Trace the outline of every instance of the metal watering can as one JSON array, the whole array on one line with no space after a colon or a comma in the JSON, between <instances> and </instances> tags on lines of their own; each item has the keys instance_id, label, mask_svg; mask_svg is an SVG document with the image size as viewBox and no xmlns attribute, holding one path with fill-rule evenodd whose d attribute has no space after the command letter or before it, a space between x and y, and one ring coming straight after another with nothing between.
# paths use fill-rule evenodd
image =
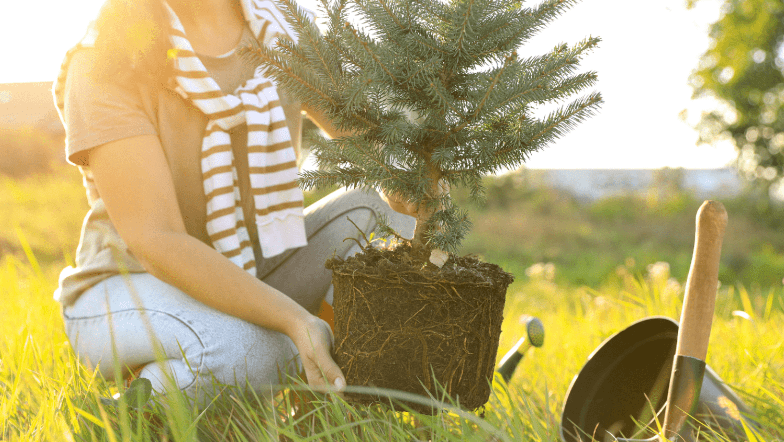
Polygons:
<instances>
[{"instance_id":1,"label":"metal watering can","mask_svg":"<svg viewBox=\"0 0 784 442\"><path fill-rule=\"evenodd\" d=\"M664 317L650 317L636 322L606 340L593 352L580 372L573 380L568 390L562 414L561 439L566 442L588 441L592 437L599 441L612 441L621 435L633 438L651 437L657 428L655 420L663 423L679 328L677 321ZM685 386L698 394L691 424L724 433L732 440L744 435L741 420L753 413L709 366L705 366L703 377L698 389L695 382ZM700 374L691 372L691 379Z\"/></svg>"},{"instance_id":2,"label":"metal watering can","mask_svg":"<svg viewBox=\"0 0 784 442\"><path fill-rule=\"evenodd\" d=\"M697 213L695 247L686 287L680 325L669 318L651 317L637 322L608 339L595 350L568 389L562 416L561 437L565 442L598 441L638 441L661 442L663 438L678 442L694 441L695 432L709 427L731 439L738 439L745 434L743 418L751 415L751 411L705 363L714 312L720 252L727 220L726 211L721 203L706 200ZM658 434L656 421L661 424L662 431Z\"/></svg>"}]
</instances>

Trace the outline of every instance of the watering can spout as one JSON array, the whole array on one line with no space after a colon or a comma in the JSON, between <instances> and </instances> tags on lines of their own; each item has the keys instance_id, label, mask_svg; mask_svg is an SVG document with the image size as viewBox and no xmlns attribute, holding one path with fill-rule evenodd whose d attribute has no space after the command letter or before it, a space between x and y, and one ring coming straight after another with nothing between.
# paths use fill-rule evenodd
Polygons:
<instances>
[{"instance_id":1,"label":"watering can spout","mask_svg":"<svg viewBox=\"0 0 784 442\"><path fill-rule=\"evenodd\" d=\"M508 383L527 350L532 347L541 347L544 342L544 328L541 320L533 316L523 315L520 319L520 323L524 325L525 333L513 347L506 354L502 359L496 371L500 374L503 380Z\"/></svg>"}]
</instances>

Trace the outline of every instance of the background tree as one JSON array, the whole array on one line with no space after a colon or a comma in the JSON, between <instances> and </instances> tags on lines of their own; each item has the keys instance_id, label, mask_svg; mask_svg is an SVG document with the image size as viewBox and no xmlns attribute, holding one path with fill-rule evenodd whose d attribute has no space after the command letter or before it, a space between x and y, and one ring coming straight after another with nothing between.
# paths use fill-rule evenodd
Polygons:
<instances>
[{"instance_id":1,"label":"background tree","mask_svg":"<svg viewBox=\"0 0 784 442\"><path fill-rule=\"evenodd\" d=\"M718 99L719 106L703 115L699 124L701 141L710 143L728 135L734 141L738 154L736 165L740 173L750 181L767 197L772 189L784 185L784 53L781 46L784 41L784 4L779 0L724 0L721 17L710 28L711 46L701 57L698 68L691 78L695 98L710 97ZM686 0L689 8L700 0Z\"/></svg>"}]
</instances>

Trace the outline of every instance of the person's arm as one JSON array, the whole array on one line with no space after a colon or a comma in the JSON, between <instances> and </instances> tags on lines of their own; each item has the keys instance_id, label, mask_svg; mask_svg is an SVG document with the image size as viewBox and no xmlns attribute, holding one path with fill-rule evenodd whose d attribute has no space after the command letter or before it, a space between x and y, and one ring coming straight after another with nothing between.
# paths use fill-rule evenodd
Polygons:
<instances>
[{"instance_id":1,"label":"person's arm","mask_svg":"<svg viewBox=\"0 0 784 442\"><path fill-rule=\"evenodd\" d=\"M215 250L187 233L177 201L172 177L160 143L156 136L145 135L122 139L93 148L89 154L90 167L94 176L95 184L113 223L130 250L150 274L180 289L199 301L220 311L269 329L281 332L289 336L298 348L310 385L345 385L345 378L330 356L331 333L327 324L311 314L289 297L246 272Z\"/></svg>"}]
</instances>

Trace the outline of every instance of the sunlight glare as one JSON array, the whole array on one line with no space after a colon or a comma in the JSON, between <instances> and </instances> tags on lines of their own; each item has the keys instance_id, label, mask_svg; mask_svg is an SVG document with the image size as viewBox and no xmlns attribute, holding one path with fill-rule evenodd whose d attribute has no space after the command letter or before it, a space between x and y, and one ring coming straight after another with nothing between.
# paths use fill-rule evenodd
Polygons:
<instances>
[{"instance_id":1,"label":"sunlight glare","mask_svg":"<svg viewBox=\"0 0 784 442\"><path fill-rule=\"evenodd\" d=\"M104 0L88 0L70 1L42 0L37 2L23 1L0 1L0 42L15 42L15 44L4 43L0 50L0 57L4 60L13 60L12 63L5 64L0 72L0 83L39 81L49 81L55 77L65 52L82 38L90 21L94 19Z\"/></svg>"}]
</instances>

